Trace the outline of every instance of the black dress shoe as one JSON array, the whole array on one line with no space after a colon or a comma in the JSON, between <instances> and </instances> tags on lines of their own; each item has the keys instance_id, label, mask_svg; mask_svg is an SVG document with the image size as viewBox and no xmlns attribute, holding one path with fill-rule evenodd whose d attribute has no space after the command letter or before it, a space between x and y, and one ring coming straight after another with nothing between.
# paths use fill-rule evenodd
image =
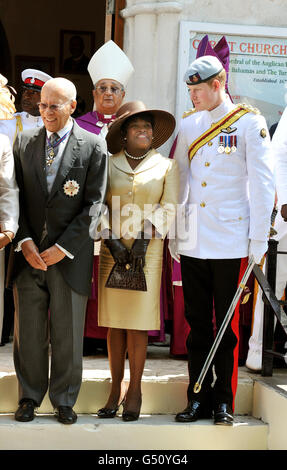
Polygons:
<instances>
[{"instance_id":1,"label":"black dress shoe","mask_svg":"<svg viewBox=\"0 0 287 470\"><path fill-rule=\"evenodd\" d=\"M211 410L210 410L203 406L200 402L194 400L190 402L189 402L187 407L181 412L176 415L175 420L179 422L193 422L199 419L207 419L211 417Z\"/></svg>"},{"instance_id":2,"label":"black dress shoe","mask_svg":"<svg viewBox=\"0 0 287 470\"><path fill-rule=\"evenodd\" d=\"M15 413L15 420L22 422L26 422L31 421L33 420L35 416L34 411L36 406L37 406L35 402L31 399L22 399L17 410Z\"/></svg>"},{"instance_id":3,"label":"black dress shoe","mask_svg":"<svg viewBox=\"0 0 287 470\"><path fill-rule=\"evenodd\" d=\"M214 411L214 424L221 425L229 425L229 426L233 424L233 413L232 409L229 405L225 403L222 403L218 405Z\"/></svg>"},{"instance_id":4,"label":"black dress shoe","mask_svg":"<svg viewBox=\"0 0 287 470\"><path fill-rule=\"evenodd\" d=\"M56 411L55 414L59 422L63 424L72 424L76 422L77 420L77 415L70 406L59 406Z\"/></svg>"}]
</instances>

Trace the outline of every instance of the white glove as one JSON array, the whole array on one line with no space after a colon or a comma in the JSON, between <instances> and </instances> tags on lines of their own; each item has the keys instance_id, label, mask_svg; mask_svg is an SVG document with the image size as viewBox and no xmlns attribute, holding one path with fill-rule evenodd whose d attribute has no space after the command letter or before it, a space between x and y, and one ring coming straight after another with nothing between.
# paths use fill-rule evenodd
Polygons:
<instances>
[{"instance_id":1,"label":"white glove","mask_svg":"<svg viewBox=\"0 0 287 470\"><path fill-rule=\"evenodd\" d=\"M169 243L168 245L169 251L171 256L175 261L180 262L180 257L176 250L177 248L176 244L176 240L174 239L169 239Z\"/></svg>"},{"instance_id":2,"label":"white glove","mask_svg":"<svg viewBox=\"0 0 287 470\"><path fill-rule=\"evenodd\" d=\"M249 257L252 255L256 264L260 264L260 263L268 248L268 242L255 240L250 240L249 245Z\"/></svg>"}]
</instances>

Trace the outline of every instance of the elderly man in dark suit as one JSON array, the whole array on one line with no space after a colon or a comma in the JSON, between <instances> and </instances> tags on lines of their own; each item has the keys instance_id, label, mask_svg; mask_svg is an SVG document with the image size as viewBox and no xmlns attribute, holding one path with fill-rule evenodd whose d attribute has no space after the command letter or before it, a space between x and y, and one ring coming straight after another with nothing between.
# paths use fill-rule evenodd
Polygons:
<instances>
[{"instance_id":1,"label":"elderly man in dark suit","mask_svg":"<svg viewBox=\"0 0 287 470\"><path fill-rule=\"evenodd\" d=\"M90 292L93 257L93 240L89 237L90 213L91 206L94 219L98 217L105 196L107 180L107 162L106 143L95 135L81 129L71 117L76 107L76 90L73 83L63 78L50 79L43 87L39 105L44 127L24 132L17 137L14 147L15 170L20 192L20 207L19 228L15 242L14 298L16 311L14 345L14 360L19 386L19 405L14 418L19 421L31 421L35 415L35 408L40 405L48 389L51 402L61 423L72 424L78 418L73 408L79 392L82 376L83 331L87 298ZM51 345L51 372L49 381L49 341Z\"/></svg>"}]
</instances>

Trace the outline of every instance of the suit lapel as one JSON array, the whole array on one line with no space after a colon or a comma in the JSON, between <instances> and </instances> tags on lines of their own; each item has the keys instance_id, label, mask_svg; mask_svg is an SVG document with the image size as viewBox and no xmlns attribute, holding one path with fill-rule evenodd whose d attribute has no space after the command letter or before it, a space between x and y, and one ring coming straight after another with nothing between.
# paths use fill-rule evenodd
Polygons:
<instances>
[{"instance_id":1,"label":"suit lapel","mask_svg":"<svg viewBox=\"0 0 287 470\"><path fill-rule=\"evenodd\" d=\"M75 159L81 155L81 146L85 140L81 137L83 136L78 135L78 126L75 121L70 135L62 156L61 162L50 193L49 198L50 199L52 198L62 184L74 163Z\"/></svg>"},{"instance_id":2,"label":"suit lapel","mask_svg":"<svg viewBox=\"0 0 287 470\"><path fill-rule=\"evenodd\" d=\"M35 140L35 145L33 145L33 155L32 160L34 161L36 172L38 176L41 186L46 195L48 194L46 177L45 170L46 161L45 152L45 148L46 132L44 126L40 131L38 135Z\"/></svg>"}]
</instances>

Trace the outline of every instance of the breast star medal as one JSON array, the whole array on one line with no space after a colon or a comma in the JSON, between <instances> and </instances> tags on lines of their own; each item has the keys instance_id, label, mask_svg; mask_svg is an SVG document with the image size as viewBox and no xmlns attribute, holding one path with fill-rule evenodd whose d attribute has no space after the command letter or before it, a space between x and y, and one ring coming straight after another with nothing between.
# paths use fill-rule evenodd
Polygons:
<instances>
[{"instance_id":1,"label":"breast star medal","mask_svg":"<svg viewBox=\"0 0 287 470\"><path fill-rule=\"evenodd\" d=\"M70 197L73 197L78 194L80 187L78 183L74 180L69 180L67 181L66 181L63 187L64 191L65 194Z\"/></svg>"}]
</instances>

